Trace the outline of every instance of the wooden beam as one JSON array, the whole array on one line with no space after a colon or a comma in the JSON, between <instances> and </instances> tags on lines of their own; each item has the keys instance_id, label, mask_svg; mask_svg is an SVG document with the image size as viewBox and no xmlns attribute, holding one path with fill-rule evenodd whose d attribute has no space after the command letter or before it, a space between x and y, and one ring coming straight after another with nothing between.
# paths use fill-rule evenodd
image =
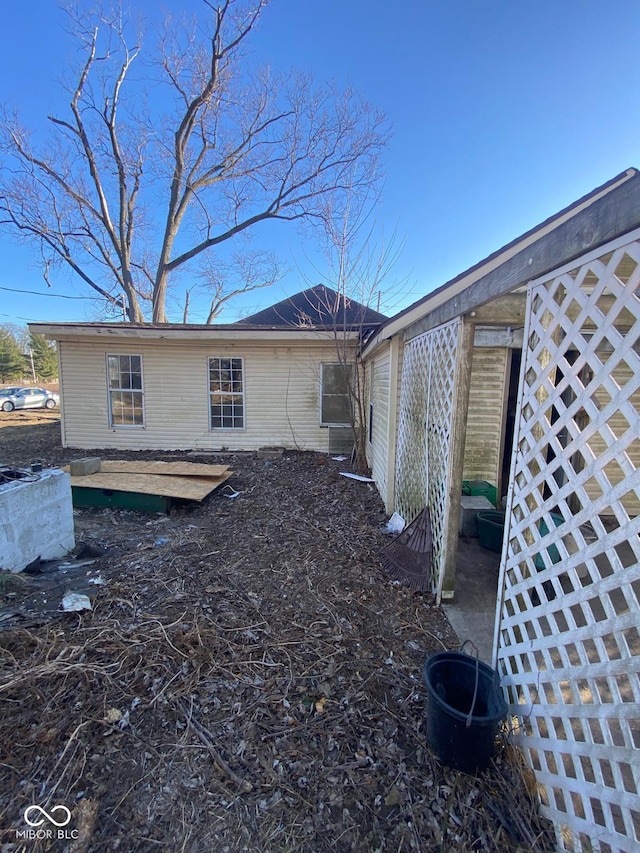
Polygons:
<instances>
[{"instance_id":1,"label":"wooden beam","mask_svg":"<svg viewBox=\"0 0 640 853\"><path fill-rule=\"evenodd\" d=\"M540 238L442 304L420 320L404 330L403 337L407 340L447 322L462 314L466 314L507 293L580 257L586 253L635 229L640 227L640 174L636 174L587 207Z\"/></svg>"},{"instance_id":2,"label":"wooden beam","mask_svg":"<svg viewBox=\"0 0 640 853\"><path fill-rule=\"evenodd\" d=\"M515 328L524 326L526 307L526 292L521 293L504 295L474 309L467 315L475 324L480 325L502 326Z\"/></svg>"},{"instance_id":3,"label":"wooden beam","mask_svg":"<svg viewBox=\"0 0 640 853\"><path fill-rule=\"evenodd\" d=\"M508 327L475 327L474 347L505 347L511 349L515 348L520 349L523 347L523 327L509 329Z\"/></svg>"}]
</instances>

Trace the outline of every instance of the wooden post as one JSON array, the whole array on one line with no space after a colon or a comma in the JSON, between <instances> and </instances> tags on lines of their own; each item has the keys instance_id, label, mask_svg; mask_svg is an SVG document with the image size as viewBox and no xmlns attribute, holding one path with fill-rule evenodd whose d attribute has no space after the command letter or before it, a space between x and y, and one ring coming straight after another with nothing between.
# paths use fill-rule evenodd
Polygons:
<instances>
[{"instance_id":1,"label":"wooden post","mask_svg":"<svg viewBox=\"0 0 640 853\"><path fill-rule=\"evenodd\" d=\"M444 541L443 572L437 598L439 603L442 599L451 601L454 597L459 528L460 510L467 419L475 326L463 318L456 367L451 432L451 439L448 472L446 526Z\"/></svg>"}]
</instances>

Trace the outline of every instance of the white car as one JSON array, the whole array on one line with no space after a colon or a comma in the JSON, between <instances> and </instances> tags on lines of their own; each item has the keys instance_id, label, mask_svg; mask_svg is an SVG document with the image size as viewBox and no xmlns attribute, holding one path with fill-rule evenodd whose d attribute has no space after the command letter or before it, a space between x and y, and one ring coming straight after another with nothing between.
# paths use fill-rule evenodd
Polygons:
<instances>
[{"instance_id":1,"label":"white car","mask_svg":"<svg viewBox=\"0 0 640 853\"><path fill-rule=\"evenodd\" d=\"M60 398L59 394L39 388L17 387L9 387L11 388L0 389L0 408L2 411L9 412L15 409L36 408L42 408L51 409L60 404Z\"/></svg>"}]
</instances>

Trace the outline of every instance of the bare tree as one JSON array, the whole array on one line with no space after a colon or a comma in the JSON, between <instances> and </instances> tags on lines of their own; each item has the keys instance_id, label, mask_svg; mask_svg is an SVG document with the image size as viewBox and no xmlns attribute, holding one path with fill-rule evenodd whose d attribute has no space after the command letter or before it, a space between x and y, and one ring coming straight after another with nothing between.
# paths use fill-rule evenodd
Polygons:
<instances>
[{"instance_id":1,"label":"bare tree","mask_svg":"<svg viewBox=\"0 0 640 853\"><path fill-rule=\"evenodd\" d=\"M247 258L232 277L229 262L217 262L222 247L265 221L323 222L328 209L341 209L350 193L367 193L379 180L378 159L387 137L384 118L350 90L340 92L330 85L314 86L308 75L291 73L279 78L267 68L253 68L245 48L267 4L266 0L202 0L202 14L188 24L166 20L163 33L149 56L143 53L143 43L121 11L82 18L71 10L73 34L81 46L82 64L70 88L68 108L63 114L48 116L49 138L33 137L21 127L17 115L5 109L0 119L0 222L40 249L45 280L51 285L52 269L66 265L115 309L124 305L130 321L167 322L166 301L180 271L211 284L211 320L232 296L273 282L278 267L255 255L247 277Z\"/></svg>"},{"instance_id":2,"label":"bare tree","mask_svg":"<svg viewBox=\"0 0 640 853\"><path fill-rule=\"evenodd\" d=\"M305 309L298 309L298 324L302 326L320 324L329 330L335 347L336 364L340 368L331 374L333 392L342 398L341 413L353 436L353 460L356 471L361 474L367 473L368 390L364 367L359 355L371 333L386 318L379 312L387 306L394 307L408 296L408 277L391 280L391 275L404 247L394 231L388 240L379 234L375 221L371 221L376 202L353 193L347 195L347 204L339 209L333 208L325 218L325 245L326 267L315 270L326 286L311 287L307 294L309 309L307 319Z\"/></svg>"},{"instance_id":3,"label":"bare tree","mask_svg":"<svg viewBox=\"0 0 640 853\"><path fill-rule=\"evenodd\" d=\"M361 475L368 471L366 450L369 420L368 403L368 389L364 367L359 356L370 332L376 325L371 312L379 312L384 305L382 301L382 287L386 287L385 302L396 301L407 286L407 278L391 281L390 277L403 249L395 231L387 241L384 236L376 237L377 227L372 218L375 207L371 200L354 192L348 196L347 203L339 210L335 209L325 218L327 269L325 280L329 288L325 309L330 321L337 362L342 369L343 385L349 400L349 415L354 444L354 466Z\"/></svg>"}]
</instances>

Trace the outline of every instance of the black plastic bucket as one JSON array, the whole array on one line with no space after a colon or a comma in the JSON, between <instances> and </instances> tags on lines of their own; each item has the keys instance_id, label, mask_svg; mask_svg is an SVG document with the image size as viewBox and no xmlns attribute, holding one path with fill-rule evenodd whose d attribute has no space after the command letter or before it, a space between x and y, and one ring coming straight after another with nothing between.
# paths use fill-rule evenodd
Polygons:
<instances>
[{"instance_id":1,"label":"black plastic bucket","mask_svg":"<svg viewBox=\"0 0 640 853\"><path fill-rule=\"evenodd\" d=\"M494 753L495 739L501 721L507 715L507 707L500 688L497 673L485 663L464 653L447 651L433 654L425 662L423 673L428 692L427 711L427 739L432 750L443 763L450 767L471 774L484 770L488 765Z\"/></svg>"}]
</instances>

